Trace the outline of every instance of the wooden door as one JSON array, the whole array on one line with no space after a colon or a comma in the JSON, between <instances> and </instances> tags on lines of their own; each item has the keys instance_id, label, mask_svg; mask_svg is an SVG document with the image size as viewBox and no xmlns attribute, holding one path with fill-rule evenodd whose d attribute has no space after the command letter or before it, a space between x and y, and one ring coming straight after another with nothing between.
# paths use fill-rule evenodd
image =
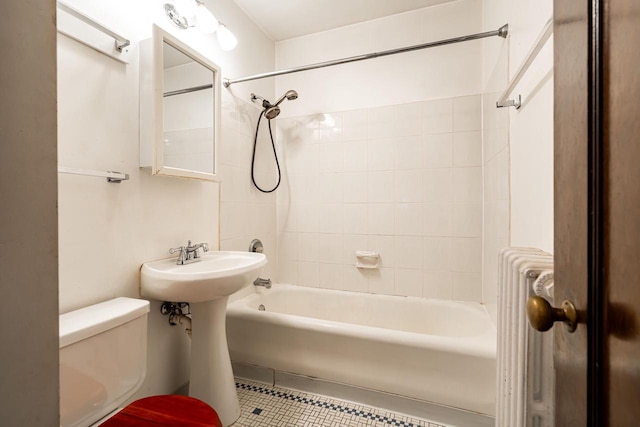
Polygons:
<instances>
[{"instance_id":1,"label":"wooden door","mask_svg":"<svg viewBox=\"0 0 640 427\"><path fill-rule=\"evenodd\" d=\"M554 300L560 302L569 298L580 311L586 310L588 302L589 256L589 130L588 126L589 78L588 66L589 46L588 30L589 24L589 12L586 1L577 0L555 0L554 5L554 265ZM554 362L556 370L556 426L587 426L587 371L588 329L586 323L580 323L574 333L570 333L560 324L553 328L555 346L554 351Z\"/></svg>"},{"instance_id":2,"label":"wooden door","mask_svg":"<svg viewBox=\"0 0 640 427\"><path fill-rule=\"evenodd\" d=\"M604 21L603 77L604 97L603 133L604 137L603 162L603 214L603 243L604 271L603 278L606 300L604 308L606 360L603 385L608 394L606 398L608 406L604 416L610 426L640 426L640 108L636 102L640 96L640 2L636 0L611 0L606 2Z\"/></svg>"},{"instance_id":3,"label":"wooden door","mask_svg":"<svg viewBox=\"0 0 640 427\"><path fill-rule=\"evenodd\" d=\"M579 311L580 324L575 333L570 333L561 325L554 326L556 377L556 426L640 426L640 109L635 102L640 96L640 3L636 0L556 0L554 5L555 35L555 136L555 301L572 300Z\"/></svg>"}]
</instances>

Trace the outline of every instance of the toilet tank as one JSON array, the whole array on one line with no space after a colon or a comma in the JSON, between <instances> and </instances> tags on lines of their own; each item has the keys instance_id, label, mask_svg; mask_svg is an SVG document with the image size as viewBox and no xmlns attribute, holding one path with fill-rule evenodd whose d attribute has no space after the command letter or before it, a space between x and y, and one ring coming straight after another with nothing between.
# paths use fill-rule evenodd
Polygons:
<instances>
[{"instance_id":1,"label":"toilet tank","mask_svg":"<svg viewBox=\"0 0 640 427\"><path fill-rule=\"evenodd\" d=\"M149 310L149 301L121 297L76 310L59 316L60 396L61 425L65 427L70 426L88 426L116 409L142 386L146 373L147 333L147 314Z\"/></svg>"}]
</instances>

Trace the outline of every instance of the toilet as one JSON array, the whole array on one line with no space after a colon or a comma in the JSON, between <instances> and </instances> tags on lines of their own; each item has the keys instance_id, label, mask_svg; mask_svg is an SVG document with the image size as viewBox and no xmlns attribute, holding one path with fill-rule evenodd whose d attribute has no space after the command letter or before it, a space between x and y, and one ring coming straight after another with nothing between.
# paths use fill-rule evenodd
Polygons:
<instances>
[{"instance_id":1,"label":"toilet","mask_svg":"<svg viewBox=\"0 0 640 427\"><path fill-rule=\"evenodd\" d=\"M149 310L149 301L121 297L73 311L59 316L60 342L60 413L62 427L82 427L99 425L103 427L152 426L222 426L217 413L206 403L191 397L175 395L154 396L137 400L122 409L122 405L142 386L146 373L147 347L147 318Z\"/></svg>"}]
</instances>

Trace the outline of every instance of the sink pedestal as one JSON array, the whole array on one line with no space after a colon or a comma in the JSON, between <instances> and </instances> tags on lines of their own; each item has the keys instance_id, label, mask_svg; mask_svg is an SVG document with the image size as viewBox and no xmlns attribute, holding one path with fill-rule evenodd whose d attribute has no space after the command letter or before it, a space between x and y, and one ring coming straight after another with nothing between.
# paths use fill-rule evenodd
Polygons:
<instances>
[{"instance_id":1,"label":"sink pedestal","mask_svg":"<svg viewBox=\"0 0 640 427\"><path fill-rule=\"evenodd\" d=\"M190 304L192 319L191 364L189 395L208 403L218 414L222 423L225 427L230 425L240 417L240 408L228 349L225 324L226 320L226 309L228 297L222 297L211 301Z\"/></svg>"}]
</instances>

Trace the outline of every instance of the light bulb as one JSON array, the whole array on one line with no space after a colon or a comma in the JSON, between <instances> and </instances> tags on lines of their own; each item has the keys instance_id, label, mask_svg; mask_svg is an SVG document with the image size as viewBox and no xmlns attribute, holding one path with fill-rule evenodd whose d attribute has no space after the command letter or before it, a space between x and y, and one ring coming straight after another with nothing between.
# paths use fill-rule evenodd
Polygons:
<instances>
[{"instance_id":1,"label":"light bulb","mask_svg":"<svg viewBox=\"0 0 640 427\"><path fill-rule=\"evenodd\" d=\"M224 50L229 51L235 48L238 42L237 38L233 34L223 23L219 23L219 26L217 32L217 36L220 47Z\"/></svg>"},{"instance_id":2,"label":"light bulb","mask_svg":"<svg viewBox=\"0 0 640 427\"><path fill-rule=\"evenodd\" d=\"M198 27L202 32L210 34L214 33L218 28L218 22L214 15L208 10L204 4L199 3L197 7L196 16L198 24Z\"/></svg>"},{"instance_id":3,"label":"light bulb","mask_svg":"<svg viewBox=\"0 0 640 427\"><path fill-rule=\"evenodd\" d=\"M197 6L196 0L174 0L175 7L180 15L181 16L188 19L192 17L196 14Z\"/></svg>"}]
</instances>

